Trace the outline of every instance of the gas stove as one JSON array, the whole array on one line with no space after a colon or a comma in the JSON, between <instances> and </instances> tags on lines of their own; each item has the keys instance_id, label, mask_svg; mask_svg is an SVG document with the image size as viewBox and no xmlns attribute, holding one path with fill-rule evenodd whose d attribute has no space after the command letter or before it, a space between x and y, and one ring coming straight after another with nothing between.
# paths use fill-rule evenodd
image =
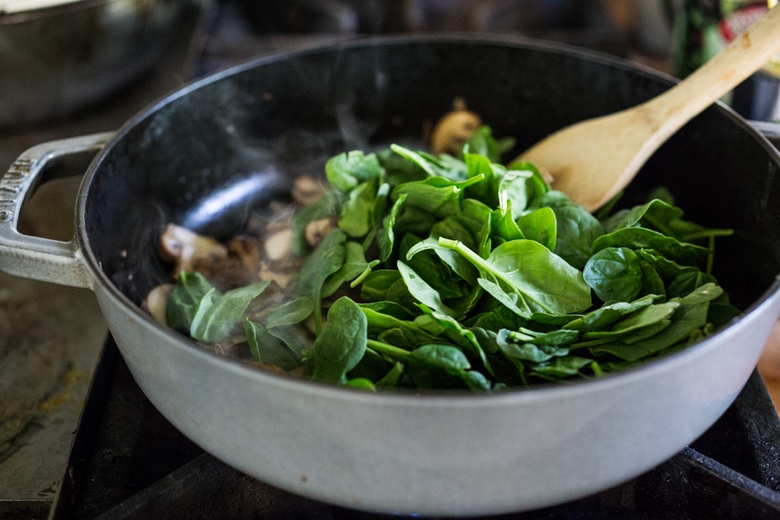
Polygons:
<instances>
[{"instance_id":1,"label":"gas stove","mask_svg":"<svg viewBox=\"0 0 780 520\"><path fill-rule=\"evenodd\" d=\"M0 427L0 488L14 491L0 495L0 517L65 519L208 518L307 518L324 519L397 518L391 515L372 515L298 497L248 477L203 452L162 417L137 387L107 331L90 292L1 278L0 310L32 317L16 327L40 328L40 334L24 333L23 345L37 345L24 366L41 382L16 411L2 408L13 421ZM401 2L330 0L273 1L225 0L194 10L155 70L110 100L67 119L0 133L0 165L9 165L25 148L53 139L116 129L141 109L187 81L268 52L348 38L367 33L453 30L506 31L571 43L655 64L659 57L638 54L624 34L607 24L594 2L578 2L579 8L562 8L564 2L526 0L524 4L534 16L521 21L508 15L521 1L498 0L487 2L417 0ZM780 518L780 420L757 371L727 413L704 435L667 462L632 481L584 499L543 510L500 516L507 519L662 518ZM33 202L26 224L35 229L43 219L33 212L56 209L67 216L77 184L69 181ZM50 232L68 237L71 229L65 224ZM0 344L0 360L8 361ZM0 369L0 393L5 379ZM17 298L6 299L4 289Z\"/></svg>"}]
</instances>

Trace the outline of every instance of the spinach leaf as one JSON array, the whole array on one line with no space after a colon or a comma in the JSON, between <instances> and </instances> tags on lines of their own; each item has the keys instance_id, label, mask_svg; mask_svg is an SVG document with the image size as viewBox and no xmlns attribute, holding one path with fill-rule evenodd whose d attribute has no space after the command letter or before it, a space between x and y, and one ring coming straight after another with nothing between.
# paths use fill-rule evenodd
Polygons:
<instances>
[{"instance_id":1,"label":"spinach leaf","mask_svg":"<svg viewBox=\"0 0 780 520\"><path fill-rule=\"evenodd\" d=\"M304 365L304 374L311 379L318 380L345 383L347 373L355 367L362 358L365 352L367 344L367 320L365 314L355 302L346 297L341 297L334 302L329 311L327 324L315 341Z\"/></svg>"},{"instance_id":2,"label":"spinach leaf","mask_svg":"<svg viewBox=\"0 0 780 520\"><path fill-rule=\"evenodd\" d=\"M401 331L408 340L410 344L416 346L427 343L434 343L438 341L435 336L423 330L411 321L405 320L386 313L367 305L361 305L360 308L364 313L367 321L367 334L371 337L377 337L389 330Z\"/></svg>"},{"instance_id":3,"label":"spinach leaf","mask_svg":"<svg viewBox=\"0 0 780 520\"><path fill-rule=\"evenodd\" d=\"M235 325L240 322L251 301L262 293L271 282L265 281L231 290L222 295L215 289L210 290L202 299L192 320L190 331L190 335L195 339L209 343L215 343L227 337Z\"/></svg>"},{"instance_id":4,"label":"spinach leaf","mask_svg":"<svg viewBox=\"0 0 780 520\"><path fill-rule=\"evenodd\" d=\"M566 348L544 345L539 346L529 343L503 342L499 341L499 345L502 352L507 358L514 360L523 362L540 363L547 361L553 358L565 356L569 354L569 349Z\"/></svg>"},{"instance_id":5,"label":"spinach leaf","mask_svg":"<svg viewBox=\"0 0 780 520\"><path fill-rule=\"evenodd\" d=\"M374 201L370 216L370 228L363 241L363 247L366 251L370 248L376 239L378 234L383 227L383 221L386 216L385 214L389 199L390 185L386 182L382 182L376 190Z\"/></svg>"},{"instance_id":6,"label":"spinach leaf","mask_svg":"<svg viewBox=\"0 0 780 520\"><path fill-rule=\"evenodd\" d=\"M631 227L642 225L675 238L682 242L698 243L716 236L730 236L734 230L726 229L707 228L682 219L683 213L681 208L674 206L671 202L655 198L644 204L618 213L607 220L605 224L610 231L625 227Z\"/></svg>"},{"instance_id":7,"label":"spinach leaf","mask_svg":"<svg viewBox=\"0 0 780 520\"><path fill-rule=\"evenodd\" d=\"M665 298L668 297L665 285L663 280L657 269L649 263L641 260L642 257L637 253L640 258L640 264L642 272L642 288L640 292L641 295L654 295Z\"/></svg>"},{"instance_id":8,"label":"spinach leaf","mask_svg":"<svg viewBox=\"0 0 780 520\"><path fill-rule=\"evenodd\" d=\"M456 313L446 305L442 300L441 295L410 267L401 261L397 261L397 266L403 280L410 293L420 302L446 315L452 316Z\"/></svg>"},{"instance_id":9,"label":"spinach leaf","mask_svg":"<svg viewBox=\"0 0 780 520\"><path fill-rule=\"evenodd\" d=\"M412 311L416 310L419 302L411 293L407 287L405 280L402 278L392 285L387 292L386 299L390 302L395 303Z\"/></svg>"},{"instance_id":10,"label":"spinach leaf","mask_svg":"<svg viewBox=\"0 0 780 520\"><path fill-rule=\"evenodd\" d=\"M480 285L494 297L500 301L508 299L514 302L524 302L529 310L547 313L567 313L584 311L591 306L590 289L584 280L581 272L572 267L562 259L537 242L530 240L516 240L502 244L493 250L487 259L483 259L467 248L462 243L442 238L439 244L458 251L480 270ZM521 316L529 317L530 313L515 305Z\"/></svg>"},{"instance_id":11,"label":"spinach leaf","mask_svg":"<svg viewBox=\"0 0 780 520\"><path fill-rule=\"evenodd\" d=\"M510 150L515 144L515 139L509 138L496 139L492 134L492 128L486 125L481 125L466 141L462 149L461 154L469 153L470 154L478 154L487 157L493 162L500 162L502 154Z\"/></svg>"},{"instance_id":12,"label":"spinach leaf","mask_svg":"<svg viewBox=\"0 0 780 520\"><path fill-rule=\"evenodd\" d=\"M437 368L456 371L463 370L467 370L471 368L471 364L461 350L453 346L444 344L427 344L419 347L412 351L408 358L409 361Z\"/></svg>"},{"instance_id":13,"label":"spinach leaf","mask_svg":"<svg viewBox=\"0 0 780 520\"><path fill-rule=\"evenodd\" d=\"M327 161L325 167L325 173L330 184L343 192L348 192L364 181L378 177L381 172L381 167L375 154L365 154L360 151L351 151L334 156Z\"/></svg>"},{"instance_id":14,"label":"spinach leaf","mask_svg":"<svg viewBox=\"0 0 780 520\"><path fill-rule=\"evenodd\" d=\"M353 388L372 391L372 392L376 392L376 385L370 380L366 378L356 378L352 379L348 379L344 385Z\"/></svg>"},{"instance_id":15,"label":"spinach leaf","mask_svg":"<svg viewBox=\"0 0 780 520\"><path fill-rule=\"evenodd\" d=\"M414 319L414 324L423 330L437 337L443 337L452 343L467 351L470 354L477 358L490 370L485 354L473 331L461 325L459 321L451 317L435 311L429 310L426 313Z\"/></svg>"},{"instance_id":16,"label":"spinach leaf","mask_svg":"<svg viewBox=\"0 0 780 520\"><path fill-rule=\"evenodd\" d=\"M592 364L592 359L576 356L568 356L566 357L557 357L547 362L539 364L533 367L533 374L549 380L557 380L564 377L569 377L577 375L583 368Z\"/></svg>"},{"instance_id":17,"label":"spinach leaf","mask_svg":"<svg viewBox=\"0 0 780 520\"><path fill-rule=\"evenodd\" d=\"M322 328L321 300L324 282L331 275L341 269L346 253L345 241L346 237L344 232L337 228L328 233L318 248L306 259L301 268L297 290L298 296L307 296L312 300L314 307L315 330L318 335Z\"/></svg>"},{"instance_id":18,"label":"spinach leaf","mask_svg":"<svg viewBox=\"0 0 780 520\"><path fill-rule=\"evenodd\" d=\"M392 368L393 362L372 349L367 347L363 356L356 366L346 374L347 381L360 378L366 379L373 382L377 382L387 375L388 371Z\"/></svg>"},{"instance_id":19,"label":"spinach leaf","mask_svg":"<svg viewBox=\"0 0 780 520\"><path fill-rule=\"evenodd\" d=\"M406 258L406 264L412 269L434 289L438 292L443 301L461 297L468 293L468 288L461 283L461 279L447 264L442 262L432 249L417 249L417 254L410 255L411 248L423 242L411 234L407 234L401 242L400 255ZM467 268L474 270L471 265L464 261L461 256L460 260L467 264ZM452 253L451 249L446 251ZM472 273L475 277L477 273Z\"/></svg>"},{"instance_id":20,"label":"spinach leaf","mask_svg":"<svg viewBox=\"0 0 780 520\"><path fill-rule=\"evenodd\" d=\"M399 271L395 269L381 269L374 270L362 280L360 296L364 301L378 301L387 300L387 292L397 281L401 280L401 275Z\"/></svg>"},{"instance_id":21,"label":"spinach leaf","mask_svg":"<svg viewBox=\"0 0 780 520\"><path fill-rule=\"evenodd\" d=\"M523 237L537 242L541 244L551 251L555 251L557 240L557 220L556 215L552 208L544 207L524 214L516 219L516 223Z\"/></svg>"},{"instance_id":22,"label":"spinach leaf","mask_svg":"<svg viewBox=\"0 0 780 520\"><path fill-rule=\"evenodd\" d=\"M643 273L640 259L632 250L625 247L609 247L599 251L588 260L583 270L583 276L585 281L602 301L606 302L615 301L632 301L638 296L643 286Z\"/></svg>"},{"instance_id":23,"label":"spinach leaf","mask_svg":"<svg viewBox=\"0 0 780 520\"><path fill-rule=\"evenodd\" d=\"M620 301L609 303L563 325L563 329L571 329L585 332L604 329L624 316L639 310L655 302L659 297L651 293L631 302L626 302Z\"/></svg>"},{"instance_id":24,"label":"spinach leaf","mask_svg":"<svg viewBox=\"0 0 780 520\"><path fill-rule=\"evenodd\" d=\"M490 216L491 228L490 237L499 239L503 242L526 238L516 221L513 219L511 209L511 202L507 210L494 209Z\"/></svg>"},{"instance_id":25,"label":"spinach leaf","mask_svg":"<svg viewBox=\"0 0 780 520\"><path fill-rule=\"evenodd\" d=\"M291 228L292 234L291 248L294 253L301 256L307 253L310 248L306 240L305 233L306 226L312 221L339 215L342 203L341 196L335 189L326 189L321 198L314 203L300 208L293 217Z\"/></svg>"},{"instance_id":26,"label":"spinach leaf","mask_svg":"<svg viewBox=\"0 0 780 520\"><path fill-rule=\"evenodd\" d=\"M531 174L526 181L526 187L528 204L525 210L531 210L547 204L544 201L547 195L552 191L539 170L533 163L521 160L511 163L508 167L509 170L513 170L527 172ZM561 192L555 192L567 204L570 202L567 196ZM555 206L555 204L550 204L550 206Z\"/></svg>"},{"instance_id":27,"label":"spinach leaf","mask_svg":"<svg viewBox=\"0 0 780 520\"><path fill-rule=\"evenodd\" d=\"M402 320L413 320L415 317L408 309L393 301L380 301L376 302L364 303L359 304L362 309L369 309L380 314L385 315Z\"/></svg>"},{"instance_id":28,"label":"spinach leaf","mask_svg":"<svg viewBox=\"0 0 780 520\"><path fill-rule=\"evenodd\" d=\"M406 260L411 263L412 267L416 267L413 257L423 251L433 251L443 264L445 269L454 273L468 284L473 286L476 282L477 273L475 268L461 255L451 249L439 245L438 240L441 236L463 242L467 247L480 251L489 250L490 220L491 211L484 204L467 198L463 203L462 212L455 216L444 218L432 226L429 238L419 241L410 247L407 246ZM469 292L462 289L458 289L461 296ZM457 283L457 280L447 280L448 284Z\"/></svg>"},{"instance_id":29,"label":"spinach leaf","mask_svg":"<svg viewBox=\"0 0 780 520\"><path fill-rule=\"evenodd\" d=\"M393 143L389 148L396 153L419 166L430 177L439 177L455 181L463 181L466 177L466 167L462 160L446 154L435 156L429 153L421 151L414 151L402 146Z\"/></svg>"},{"instance_id":30,"label":"spinach leaf","mask_svg":"<svg viewBox=\"0 0 780 520\"><path fill-rule=\"evenodd\" d=\"M475 153L465 153L464 158L467 168L466 178L482 178L483 181L466 187L466 195L471 198L481 201L490 207L495 208L498 203L496 191L495 187L497 182L494 178L494 168L489 158L481 154Z\"/></svg>"},{"instance_id":31,"label":"spinach leaf","mask_svg":"<svg viewBox=\"0 0 780 520\"><path fill-rule=\"evenodd\" d=\"M578 269L582 269L592 254L592 245L597 238L604 234L604 230L600 222L583 207L570 204L563 204L550 209L555 213L557 237L553 251Z\"/></svg>"},{"instance_id":32,"label":"spinach leaf","mask_svg":"<svg viewBox=\"0 0 780 520\"><path fill-rule=\"evenodd\" d=\"M669 297L682 297L700 287L709 283L715 283L716 281L712 275L706 274L698 270L693 270L681 273L674 278L667 288L667 293Z\"/></svg>"},{"instance_id":33,"label":"spinach leaf","mask_svg":"<svg viewBox=\"0 0 780 520\"><path fill-rule=\"evenodd\" d=\"M528 180L532 178L533 174L531 171L523 170L503 170L496 189L499 209L510 211L514 219L518 218L525 210L528 205L533 194L529 189L529 185Z\"/></svg>"},{"instance_id":34,"label":"spinach leaf","mask_svg":"<svg viewBox=\"0 0 780 520\"><path fill-rule=\"evenodd\" d=\"M177 281L166 302L166 319L169 326L179 331L189 332L192 321L198 310L198 306L206 294L213 290L214 286L199 272L189 273L183 271L179 275Z\"/></svg>"},{"instance_id":35,"label":"spinach leaf","mask_svg":"<svg viewBox=\"0 0 780 520\"><path fill-rule=\"evenodd\" d=\"M402 362L396 362L390 370L380 379L376 382L376 386L381 387L387 387L391 388L399 386L401 380L404 374L405 366Z\"/></svg>"},{"instance_id":36,"label":"spinach leaf","mask_svg":"<svg viewBox=\"0 0 780 520\"><path fill-rule=\"evenodd\" d=\"M266 326L270 328L291 325L301 322L310 315L313 310L313 303L310 297L302 296L287 302L277 307L270 309L266 317Z\"/></svg>"},{"instance_id":37,"label":"spinach leaf","mask_svg":"<svg viewBox=\"0 0 780 520\"><path fill-rule=\"evenodd\" d=\"M708 248L688 243L683 243L674 238L664 235L659 232L645 228L634 227L630 228L623 228L601 236L593 242L593 251L597 252L608 247L626 247L633 250L640 249L652 249L672 260L689 264L708 256L710 252Z\"/></svg>"},{"instance_id":38,"label":"spinach leaf","mask_svg":"<svg viewBox=\"0 0 780 520\"><path fill-rule=\"evenodd\" d=\"M356 242L346 241L344 244L344 259L339 269L327 277L322 288L321 297L325 298L335 293L343 284L352 282L362 276L366 276L370 275L372 269L381 262L377 259L367 262L362 246Z\"/></svg>"},{"instance_id":39,"label":"spinach leaf","mask_svg":"<svg viewBox=\"0 0 780 520\"><path fill-rule=\"evenodd\" d=\"M260 361L275 365L287 371L293 370L301 365L304 346L303 341L294 330L288 327L277 327L269 329L260 324L247 319L244 324L244 329L251 352L254 358Z\"/></svg>"},{"instance_id":40,"label":"spinach leaf","mask_svg":"<svg viewBox=\"0 0 780 520\"><path fill-rule=\"evenodd\" d=\"M377 240L380 250L379 260L386 263L392 255L395 243L395 228L399 213L404 204L406 199L406 195L401 195L394 203L388 215L383 220L382 229L384 230L377 235Z\"/></svg>"},{"instance_id":41,"label":"spinach leaf","mask_svg":"<svg viewBox=\"0 0 780 520\"><path fill-rule=\"evenodd\" d=\"M417 163L402 155L395 152L392 148L388 147L375 153L383 170L382 178L392 187L403 183L421 180L425 179L429 175Z\"/></svg>"},{"instance_id":42,"label":"spinach leaf","mask_svg":"<svg viewBox=\"0 0 780 520\"><path fill-rule=\"evenodd\" d=\"M630 362L645 358L672 347L693 337L697 337L697 332L707 324L708 303L721 295L723 291L720 287L713 284L708 284L699 288L685 297L680 299L678 308L672 317L669 325L657 334L642 341L631 344L618 342L598 346L591 349L594 354L601 354L608 353Z\"/></svg>"},{"instance_id":43,"label":"spinach leaf","mask_svg":"<svg viewBox=\"0 0 780 520\"><path fill-rule=\"evenodd\" d=\"M604 227L607 233L623 228L634 227L640 226L643 219L649 211L653 211L656 216L655 221L661 223L680 218L683 214L682 210L669 204L659 199L653 199L644 204L621 210L604 220Z\"/></svg>"},{"instance_id":44,"label":"spinach leaf","mask_svg":"<svg viewBox=\"0 0 780 520\"><path fill-rule=\"evenodd\" d=\"M491 310L480 313L463 322L473 330L480 328L492 331L497 331L503 329L518 329L524 321L514 312L503 306L497 306Z\"/></svg>"},{"instance_id":45,"label":"spinach leaf","mask_svg":"<svg viewBox=\"0 0 780 520\"><path fill-rule=\"evenodd\" d=\"M668 302L646 306L632 313L612 326L609 330L586 332L582 335L585 340L592 339L610 337L614 338L619 337L622 341L626 341L625 337L643 328L656 325L657 323L668 319L680 306L680 302L674 300Z\"/></svg>"},{"instance_id":46,"label":"spinach leaf","mask_svg":"<svg viewBox=\"0 0 780 520\"><path fill-rule=\"evenodd\" d=\"M469 284L476 284L477 273L474 267L460 255L452 250L439 245L438 237L432 236L424 240L419 241L407 250L405 257L408 262L413 266L415 265L414 258L419 253L426 251L434 251L444 265L438 267L447 269L456 274L463 280Z\"/></svg>"},{"instance_id":47,"label":"spinach leaf","mask_svg":"<svg viewBox=\"0 0 780 520\"><path fill-rule=\"evenodd\" d=\"M537 345L560 346L566 346L574 342L579 336L579 332L572 329L558 329L542 332L521 327L519 330L508 331L504 332L506 339L510 339L516 342L522 342Z\"/></svg>"},{"instance_id":48,"label":"spinach leaf","mask_svg":"<svg viewBox=\"0 0 780 520\"><path fill-rule=\"evenodd\" d=\"M344 203L338 222L338 226L348 235L355 238L363 237L373 228L373 215L377 197L377 184L375 180L371 180L357 185L354 189L350 190Z\"/></svg>"},{"instance_id":49,"label":"spinach leaf","mask_svg":"<svg viewBox=\"0 0 780 520\"><path fill-rule=\"evenodd\" d=\"M482 177L475 177L459 182L451 181L442 177L430 177L422 181L410 182L394 187L391 193L391 199L396 200L400 197L406 195L406 205L422 209L434 216L440 218L457 214L461 209L461 202L463 195L463 189L482 180Z\"/></svg>"}]
</instances>

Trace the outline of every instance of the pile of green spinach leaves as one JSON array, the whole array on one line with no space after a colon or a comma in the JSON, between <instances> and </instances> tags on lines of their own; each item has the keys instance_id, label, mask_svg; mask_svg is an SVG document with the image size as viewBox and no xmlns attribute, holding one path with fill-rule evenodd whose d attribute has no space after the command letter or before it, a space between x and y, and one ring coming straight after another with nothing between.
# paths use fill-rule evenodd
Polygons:
<instances>
[{"instance_id":1,"label":"pile of green spinach leaves","mask_svg":"<svg viewBox=\"0 0 780 520\"><path fill-rule=\"evenodd\" d=\"M242 318L246 307L268 284L258 284L220 294L199 274L180 277L167 309L178 325L200 341L215 342L241 322L254 358L289 370L301 365L308 378L375 390L384 388L467 389L483 392L575 377L594 377L681 349L710 334L737 314L711 273L714 238L730 234L730 230L709 229L685 220L668 193L661 190L645 204L615 212L613 204L594 215L551 188L534 165L523 162L502 166L499 157L509 144L493 138L489 127L483 127L467 142L459 156L433 155L395 145L373 154L354 151L333 156L326 164L327 192L316 204L303 208L294 219L295 249L306 258L289 302L271 312L262 324ZM302 235L307 222L327 216L338 218L338 224L315 250L308 250ZM308 346L290 329L313 317L315 340Z\"/></svg>"}]
</instances>

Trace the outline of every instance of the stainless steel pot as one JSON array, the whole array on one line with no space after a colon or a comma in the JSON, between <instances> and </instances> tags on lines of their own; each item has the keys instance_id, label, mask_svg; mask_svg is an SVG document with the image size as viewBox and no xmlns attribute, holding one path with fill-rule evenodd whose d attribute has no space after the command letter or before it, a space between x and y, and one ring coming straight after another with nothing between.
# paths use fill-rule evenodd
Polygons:
<instances>
[{"instance_id":1,"label":"stainless steel pot","mask_svg":"<svg viewBox=\"0 0 780 520\"><path fill-rule=\"evenodd\" d=\"M159 59L171 40L175 25L181 21L185 8L193 0L73 0L67 3L52 0L48 6L46 2L37 2L37 8L4 12L0 1L0 69L2 76L0 83L0 129L38 122L71 114L105 98L149 70Z\"/></svg>"},{"instance_id":2,"label":"stainless steel pot","mask_svg":"<svg viewBox=\"0 0 780 520\"><path fill-rule=\"evenodd\" d=\"M156 239L169 220L220 236L244 226L245 205L218 203L226 188L243 182L242 203L264 204L281 182L302 171L318 171L327 157L340 150L397 142L415 145L426 122L446 112L455 96L463 98L501 136L517 136L519 150L567 123L631 106L666 89L673 80L618 60L551 44L505 38L422 36L367 40L265 57L191 84L141 113L114 133L40 145L21 156L0 183L0 268L13 274L92 289L123 355L143 392L175 426L219 459L268 483L299 494L348 507L374 511L461 516L527 510L582 497L630 479L669 458L705 431L731 404L753 370L780 309L780 210L780 156L762 136L724 105L708 108L660 149L625 193L626 205L643 199L651 187L669 186L689 218L710 226L735 228L735 236L719 241L715 274L744 313L716 335L674 355L595 380L509 391L498 395L369 393L263 373L223 358L156 324L137 305L148 290L168 275L156 255ZM16 217L25 198L58 160L96 151L77 200L74 240L61 242L18 234Z\"/></svg>"}]
</instances>

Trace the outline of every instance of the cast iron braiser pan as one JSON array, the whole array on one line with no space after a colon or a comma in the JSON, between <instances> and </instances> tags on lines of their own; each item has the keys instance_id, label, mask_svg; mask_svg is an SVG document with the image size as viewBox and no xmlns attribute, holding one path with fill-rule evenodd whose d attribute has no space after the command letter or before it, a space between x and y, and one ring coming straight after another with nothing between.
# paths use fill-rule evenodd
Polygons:
<instances>
[{"instance_id":1,"label":"cast iron braiser pan","mask_svg":"<svg viewBox=\"0 0 780 520\"><path fill-rule=\"evenodd\" d=\"M769 143L733 112L720 104L707 110L676 135L652 158L625 194L625 205L643 201L650 188L668 186L690 219L712 227L734 228L735 234L718 242L715 275L744 313L716 335L688 349L628 371L594 380L510 391L494 395L368 393L265 373L222 358L156 323L137 306L148 290L169 275L156 256L156 240L166 223L175 222L218 236L228 236L246 223L246 204L263 205L294 175L320 171L326 158L339 151L398 143L420 147L423 127L449 110L458 96L501 136L517 137L517 151L567 124L634 105L668 88L672 80L612 58L538 42L503 38L435 36L366 40L264 57L191 84L144 111L116 133L39 146L21 157L2 181L6 198L0 211L0 256L3 270L24 276L92 288L125 360L144 393L176 427L216 457L253 476L294 493L353 508L375 511L460 516L527 510L582 497L630 479L666 460L704 432L731 404L752 372L780 309L780 212L772 202L780 199L780 159ZM84 179L76 209L76 237L68 243L18 235L15 221L21 201L46 171L47 159L65 154L64 150L100 149Z\"/></svg>"}]
</instances>

